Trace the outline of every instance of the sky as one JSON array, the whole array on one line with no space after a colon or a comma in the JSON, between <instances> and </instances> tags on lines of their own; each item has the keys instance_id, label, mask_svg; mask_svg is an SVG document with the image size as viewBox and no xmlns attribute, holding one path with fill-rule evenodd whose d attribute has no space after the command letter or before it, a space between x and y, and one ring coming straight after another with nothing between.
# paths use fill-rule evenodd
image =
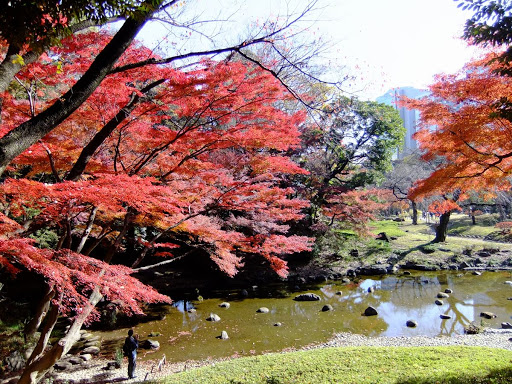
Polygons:
<instances>
[{"instance_id":1,"label":"sky","mask_svg":"<svg viewBox=\"0 0 512 384\"><path fill-rule=\"evenodd\" d=\"M350 61L358 64L362 72L362 84L368 84L361 93L368 98L375 98L391 88L403 86L411 86L423 88L432 83L434 74L455 72L479 53L472 47L468 47L467 43L460 39L466 19L470 17L471 13L461 11L454 0L367 0L363 1L339 1L330 11L332 22L321 22L323 29L334 37L338 37L339 51Z\"/></svg>"},{"instance_id":2,"label":"sky","mask_svg":"<svg viewBox=\"0 0 512 384\"><path fill-rule=\"evenodd\" d=\"M466 20L472 13L461 11L454 0L318 0L317 9L305 19L301 26L308 29L306 34L322 36L332 47L321 58L329 64L334 63L345 67L347 72L357 78L354 82L345 86L345 90L363 99L373 100L393 88L405 86L424 88L432 82L435 74L455 72L478 53L460 38ZM205 35L212 35L220 45L231 37L243 35L244 29L253 21L259 21L288 14L301 10L310 0L197 0L186 4L196 6L189 12L196 13L206 20L220 20L206 25L209 32ZM154 40L164 32L153 24L142 33L143 40ZM208 43L206 37L198 37L194 42L197 48ZM179 43L180 39L186 41L186 37L173 36L171 40Z\"/></svg>"}]
</instances>

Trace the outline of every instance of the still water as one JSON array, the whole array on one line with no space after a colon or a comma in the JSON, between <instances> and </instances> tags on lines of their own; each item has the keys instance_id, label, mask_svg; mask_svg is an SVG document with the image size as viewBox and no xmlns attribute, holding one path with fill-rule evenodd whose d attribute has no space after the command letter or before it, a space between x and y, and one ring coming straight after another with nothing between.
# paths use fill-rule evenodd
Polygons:
<instances>
[{"instance_id":1,"label":"still water","mask_svg":"<svg viewBox=\"0 0 512 384\"><path fill-rule=\"evenodd\" d=\"M327 282L309 289L289 291L282 287L255 287L248 289L248 297L241 291L216 292L200 301L176 301L174 305L158 309L163 312L164 319L140 323L134 326L142 341L149 338L158 341L161 347L157 352L139 353L140 359L156 359L165 354L169 361L178 361L255 354L292 348L297 348L313 343L326 342L334 333L349 332L373 336L430 336L463 334L465 326L472 323L500 329L502 322L512 322L512 286L504 282L512 280L512 273L508 272L483 272L481 276L475 276L470 272L414 273L410 276L393 276L361 278L351 283ZM120 329L109 332L94 332L102 337L106 353L112 355L114 347L122 345L128 329ZM300 302L292 300L296 295L311 292L319 295L322 300L313 302ZM446 289L452 289L451 297L443 299L444 305L435 305L436 295ZM367 306L372 306L378 310L378 316L361 316ZM480 312L493 312L497 318L487 320L480 317ZM219 322L206 321L212 312L221 317ZM417 328L407 328L406 323L409 319L418 322ZM322 306L330 304L334 311L322 312ZM228 340L218 339L224 330L230 335ZM267 307L270 313L256 313L260 307ZM230 302L230 308L218 307L221 302ZM442 320L440 314L450 315L452 319ZM151 332L160 334L155 337L148 337ZM374 292L368 292L369 287L374 287Z\"/></svg>"}]
</instances>

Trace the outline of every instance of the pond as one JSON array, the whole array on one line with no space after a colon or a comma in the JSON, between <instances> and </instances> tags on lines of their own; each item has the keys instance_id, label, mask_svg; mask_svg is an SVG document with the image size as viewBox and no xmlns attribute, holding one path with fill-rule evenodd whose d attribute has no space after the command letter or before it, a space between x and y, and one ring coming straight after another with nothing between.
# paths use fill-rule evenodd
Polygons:
<instances>
[{"instance_id":1,"label":"pond","mask_svg":"<svg viewBox=\"0 0 512 384\"><path fill-rule=\"evenodd\" d=\"M302 347L308 344L326 342L334 333L348 332L374 336L430 336L463 334L465 326L473 323L501 329L501 323L511 321L512 305L512 286L504 282L512 280L511 272L483 272L480 276L460 272L413 273L408 275L361 278L347 284L338 281L328 282L307 289L290 291L282 287L253 287L246 292L238 291L215 292L201 301L177 301L171 306L160 308L166 318L137 324L134 329L142 341L150 338L159 342L161 347L158 351L148 353L141 349L140 359L156 359L165 354L169 361L179 361L249 355ZM94 332L103 338L104 351L112 356L114 348L122 346L128 328L105 332ZM299 294L312 292L320 296L321 301L299 302L292 299ZM443 305L435 305L436 294L447 289L452 290L448 298L442 299ZM378 316L362 316L367 306L372 306L378 310ZM493 319L480 318L480 312L493 312L497 317ZM216 323L205 320L214 312L222 319ZM406 326L408 320L415 320L419 325L413 329ZM322 306L330 304L334 311L322 312ZM230 335L228 340L218 339L224 330ZM269 313L256 313L260 307L268 307ZM230 302L230 308L218 307L221 302ZM441 320L440 314L450 315L451 319ZM159 333L157 337L149 337L149 333Z\"/></svg>"}]
</instances>

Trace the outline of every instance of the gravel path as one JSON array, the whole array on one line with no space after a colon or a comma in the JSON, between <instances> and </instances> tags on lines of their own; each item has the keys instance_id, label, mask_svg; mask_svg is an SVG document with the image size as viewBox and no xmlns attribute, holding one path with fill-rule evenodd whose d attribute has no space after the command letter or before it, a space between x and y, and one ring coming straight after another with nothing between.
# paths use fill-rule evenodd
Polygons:
<instances>
[{"instance_id":1,"label":"gravel path","mask_svg":"<svg viewBox=\"0 0 512 384\"><path fill-rule=\"evenodd\" d=\"M422 336L412 337L368 337L361 335L346 333L337 334L328 342L303 348L307 350L326 347L357 346L448 346L452 345L469 346L480 346L512 350L512 330L487 330L483 333L475 335L460 335L448 337L426 337ZM137 377L133 379L127 379L127 363L124 359L122 368L107 370L103 369L109 361L97 359L89 363L87 368L83 366L78 366L72 371L58 373L55 378L54 383L82 384L89 383L139 383L148 380L166 376L189 369L213 364L220 361L229 359L223 359L174 363L170 362L164 365L161 371L156 370L156 362L138 362L136 371Z\"/></svg>"}]
</instances>

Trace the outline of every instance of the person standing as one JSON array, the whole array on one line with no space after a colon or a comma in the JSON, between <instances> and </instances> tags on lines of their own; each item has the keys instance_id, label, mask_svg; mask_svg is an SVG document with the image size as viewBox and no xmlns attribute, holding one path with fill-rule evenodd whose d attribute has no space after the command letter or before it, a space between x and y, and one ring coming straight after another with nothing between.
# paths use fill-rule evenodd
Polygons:
<instances>
[{"instance_id":1,"label":"person standing","mask_svg":"<svg viewBox=\"0 0 512 384\"><path fill-rule=\"evenodd\" d=\"M128 357L128 374L129 378L135 378L136 358L137 354L138 342L138 336L133 336L133 331L131 328L128 332L128 336L125 340L123 347L123 351L124 355Z\"/></svg>"}]
</instances>

